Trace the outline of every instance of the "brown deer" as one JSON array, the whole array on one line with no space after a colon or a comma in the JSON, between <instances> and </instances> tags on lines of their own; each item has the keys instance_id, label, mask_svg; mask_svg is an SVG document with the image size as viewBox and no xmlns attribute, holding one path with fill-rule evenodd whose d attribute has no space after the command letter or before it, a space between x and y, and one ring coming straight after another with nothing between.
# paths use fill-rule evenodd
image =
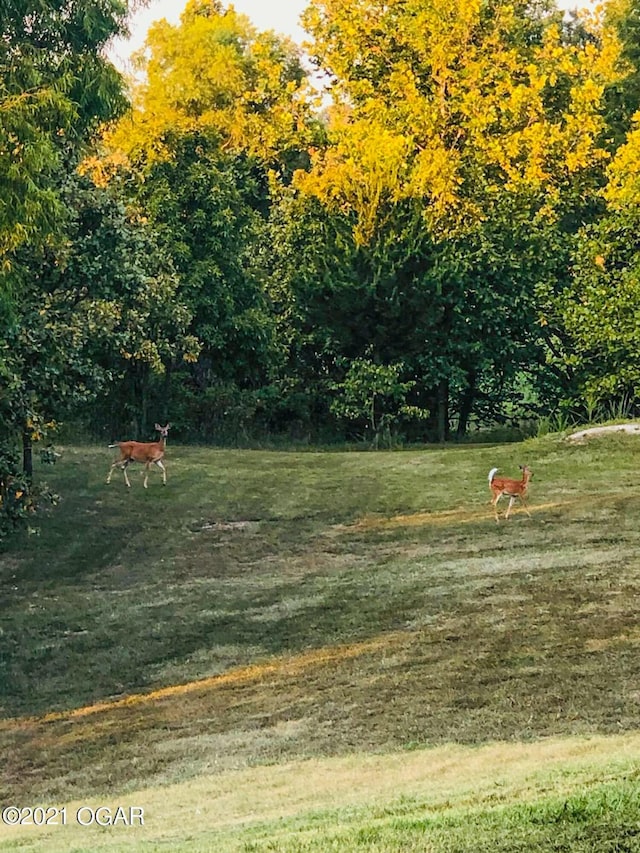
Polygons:
<instances>
[{"instance_id":1,"label":"brown deer","mask_svg":"<svg viewBox=\"0 0 640 853\"><path fill-rule=\"evenodd\" d=\"M145 472L144 487L147 488L150 464L155 464L162 470L163 478L163 485L166 485L166 470L162 461L164 456L167 437L170 425L162 426L156 423L155 428L160 434L160 439L155 442L148 442L144 443L135 441L119 442L108 446L112 448L119 447L121 456L111 464L106 483L110 483L114 468L119 467L123 470L126 486L131 487L127 474L127 466L133 462L140 462L145 463Z\"/></svg>"},{"instance_id":2,"label":"brown deer","mask_svg":"<svg viewBox=\"0 0 640 853\"><path fill-rule=\"evenodd\" d=\"M533 475L529 467L525 466L519 466L522 472L522 479L518 480L502 477L496 477L499 468L492 468L488 476L490 488L493 496L491 501L494 507L495 512L496 524L499 520L497 506L498 501L503 495L507 495L510 499L509 505L505 514L505 520L508 519L510 511L516 499L519 498L528 516L531 517L526 500L528 485Z\"/></svg>"}]
</instances>

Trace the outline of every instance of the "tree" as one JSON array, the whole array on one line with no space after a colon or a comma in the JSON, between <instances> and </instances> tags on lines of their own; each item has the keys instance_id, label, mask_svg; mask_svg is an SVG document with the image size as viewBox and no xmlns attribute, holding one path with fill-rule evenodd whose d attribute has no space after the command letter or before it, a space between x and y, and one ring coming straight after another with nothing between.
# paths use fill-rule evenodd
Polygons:
<instances>
[{"instance_id":1,"label":"tree","mask_svg":"<svg viewBox=\"0 0 640 853\"><path fill-rule=\"evenodd\" d=\"M174 375L172 405L193 421L200 436L219 432L223 412L238 425L257 411L269 395L273 366L279 357L272 316L262 277L252 256L270 211L272 187L290 181L293 169L308 162L304 148L314 133L306 80L295 45L271 33L258 33L246 18L212 0L193 0L185 7L179 27L162 22L152 27L141 63L147 77L134 93L133 110L104 136L105 152L90 163L97 182L126 179L136 205L147 214L179 276L179 296L193 314L192 331L203 345L197 364Z\"/></svg>"},{"instance_id":2,"label":"tree","mask_svg":"<svg viewBox=\"0 0 640 853\"><path fill-rule=\"evenodd\" d=\"M620 50L617 76L607 87L605 92L606 104L607 142L612 151L625 142L626 136L632 128L634 115L640 106L640 0L608 0L604 10L604 26L620 42Z\"/></svg>"},{"instance_id":3,"label":"tree","mask_svg":"<svg viewBox=\"0 0 640 853\"><path fill-rule=\"evenodd\" d=\"M362 290L395 292L396 311L386 316L382 338L403 341L402 355L379 356L384 364L404 360L422 393L421 406L432 410L440 439L445 437L453 401L462 428L484 401L497 418L515 380L529 364L542 362L546 331L539 323L539 293L554 279L566 283L565 251L551 254L567 235L598 210L598 191L608 153L604 144L603 93L617 74L618 42L593 19L583 21L581 35L567 32L553 3L459 2L452 0L363 3L358 0L315 0L306 12L305 22L314 39L312 49L317 64L329 75L334 100L328 145L314 153L311 171L297 173L294 184L300 194L317 199L335 226L346 267L357 257L352 293L354 306ZM408 332L399 317L412 317ZM362 348L350 357L365 356Z\"/></svg>"},{"instance_id":4,"label":"tree","mask_svg":"<svg viewBox=\"0 0 640 853\"><path fill-rule=\"evenodd\" d=\"M378 450L381 437L390 448L392 442L392 432L401 415L428 417L428 411L406 406L406 395L415 383L400 381L400 376L403 371L402 363L386 365L376 364L369 359L354 359L349 365L344 381L335 386L340 395L333 401L331 408L333 412L340 417L362 423L372 438L372 446Z\"/></svg>"},{"instance_id":5,"label":"tree","mask_svg":"<svg viewBox=\"0 0 640 853\"><path fill-rule=\"evenodd\" d=\"M560 16L551 3L501 2L442 0L428 4L420 0L364 5L357 0L317 0L307 11L305 21L313 36L316 62L333 75L332 94L341 107L334 112L332 146L316 154L313 172L301 182L305 189L336 205L348 205L358 217L358 239L365 240L388 202L406 197L423 200L425 221L446 235L482 215L484 205L505 190L527 201L532 214L549 217L566 198L561 191L565 184L578 191L594 183L593 169L607 158L598 138L604 124L600 111L604 87L612 80L619 47L613 38L566 43Z\"/></svg>"},{"instance_id":6,"label":"tree","mask_svg":"<svg viewBox=\"0 0 640 853\"><path fill-rule=\"evenodd\" d=\"M98 4L89 0L45 0L36 4L27 0L7 0L0 8L0 176L0 257L5 271L10 261L12 251L25 242L42 243L57 232L61 211L57 189L59 172L100 123L121 113L126 105L121 77L103 55L103 48L111 37L124 32L128 8L127 0L106 0Z\"/></svg>"},{"instance_id":7,"label":"tree","mask_svg":"<svg viewBox=\"0 0 640 853\"><path fill-rule=\"evenodd\" d=\"M311 94L296 45L272 32L257 32L246 16L236 13L232 6L225 10L218 0L189 0L176 27L163 20L150 27L145 47L138 57L139 68L145 79L134 88L132 112L114 128L106 141L112 151L126 155L134 165L173 157L172 143L181 136L212 137L224 152L241 152L282 173L290 172L304 160L305 143L313 137L313 123L310 118Z\"/></svg>"},{"instance_id":8,"label":"tree","mask_svg":"<svg viewBox=\"0 0 640 853\"><path fill-rule=\"evenodd\" d=\"M85 146L98 124L121 113L125 104L122 79L101 53L110 36L123 32L129 5L123 0L104 0L99 4L83 0L43 0L36 4L27 0L9 0L0 7L0 217L0 331L3 341L3 359L0 368L4 381L0 403L3 415L0 439L0 514L6 517L10 507L9 495L19 495L25 510L34 506L30 490L32 440L40 436L47 406L38 392L39 385L47 396L78 385L77 367L73 354L62 359L63 340L74 342L79 331L73 319L66 329L60 321L65 312L57 295L38 291L41 270L55 246L63 244L67 217L60 195L67 175L73 171ZM10 485L18 470L14 447L21 436L25 482ZM14 508L10 514L13 519L23 516Z\"/></svg>"},{"instance_id":9,"label":"tree","mask_svg":"<svg viewBox=\"0 0 640 853\"><path fill-rule=\"evenodd\" d=\"M629 133L626 143L619 148L608 172L609 181L602 193L608 208L598 222L582 230L574 256L574 271L572 284L556 301L555 308L567 338L561 360L574 379L569 398L584 410L600 405L610 412L625 411L640 394L640 370L638 356L640 349L640 320L638 308L640 304L640 206L638 202L640 186L640 131L637 127Z\"/></svg>"},{"instance_id":10,"label":"tree","mask_svg":"<svg viewBox=\"0 0 640 853\"><path fill-rule=\"evenodd\" d=\"M64 193L71 215L65 248L48 267L42 285L47 290L66 293L89 333L81 349L99 379L92 387L91 426L112 436L124 428L139 437L146 436L157 417L166 417L168 384L172 371L181 364L197 361L201 345L192 332L192 313L178 294L179 275L148 219L130 204L117 181L106 189L97 187L87 178L74 177Z\"/></svg>"},{"instance_id":11,"label":"tree","mask_svg":"<svg viewBox=\"0 0 640 853\"><path fill-rule=\"evenodd\" d=\"M540 288L557 281L559 269L566 273L569 252L554 227L532 229L526 214L504 196L502 210L496 204L486 220L446 240L436 239L424 226L419 205L409 202L397 203L371 241L363 246L353 239L353 216L330 211L315 198L287 193L273 213L268 232L268 248L262 251L271 300L278 317L279 337L287 355L285 372L289 380L287 399L281 405L282 417L310 423L329 419L335 390L345 382L351 362L369 358L375 365L404 365L398 381L411 384L397 422L401 433L410 438L447 437L449 419L455 419L459 434L466 432L471 416L494 422L515 396L524 364L532 371L544 368L543 328L538 325ZM429 409L430 419L414 416Z\"/></svg>"}]
</instances>

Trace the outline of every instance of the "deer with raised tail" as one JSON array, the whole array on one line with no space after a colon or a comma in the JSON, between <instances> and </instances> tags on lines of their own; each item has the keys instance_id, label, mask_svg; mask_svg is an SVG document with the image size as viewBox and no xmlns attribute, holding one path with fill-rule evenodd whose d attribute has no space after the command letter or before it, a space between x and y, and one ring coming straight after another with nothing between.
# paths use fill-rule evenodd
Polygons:
<instances>
[{"instance_id":1,"label":"deer with raised tail","mask_svg":"<svg viewBox=\"0 0 640 853\"><path fill-rule=\"evenodd\" d=\"M498 468L493 468L489 473L488 478L491 491L493 496L491 502L494 508L496 523L499 523L497 504L499 500L503 495L507 495L510 499L509 505L505 514L505 520L508 519L511 510L516 499L520 500L528 516L531 517L526 501L528 485L533 475L529 467L525 466L519 466L522 473L522 479L518 480L502 477L497 477Z\"/></svg>"},{"instance_id":2,"label":"deer with raised tail","mask_svg":"<svg viewBox=\"0 0 640 853\"><path fill-rule=\"evenodd\" d=\"M127 474L127 466L133 462L145 463L145 471L144 488L147 488L150 464L155 464L162 470L163 478L163 485L166 485L166 470L162 460L164 456L167 437L170 425L162 426L156 423L155 428L160 434L159 440L155 442L139 442L135 441L119 442L108 446L112 448L118 447L120 451L120 458L114 461L110 468L106 483L110 483L114 468L118 467L122 469L127 487L131 487Z\"/></svg>"}]
</instances>

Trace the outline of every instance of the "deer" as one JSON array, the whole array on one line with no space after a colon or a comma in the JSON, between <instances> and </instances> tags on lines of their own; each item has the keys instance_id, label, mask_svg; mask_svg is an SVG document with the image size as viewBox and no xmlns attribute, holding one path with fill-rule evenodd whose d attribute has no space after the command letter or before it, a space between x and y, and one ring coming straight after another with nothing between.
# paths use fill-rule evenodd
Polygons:
<instances>
[{"instance_id":1,"label":"deer","mask_svg":"<svg viewBox=\"0 0 640 853\"><path fill-rule=\"evenodd\" d=\"M110 483L114 468L118 467L122 469L127 487L131 487L127 474L127 466L133 462L145 462L145 471L144 488L147 488L150 464L155 464L162 470L163 478L163 485L166 485L166 469L162 462L164 455L167 435L170 428L170 423L163 427L156 423L155 428L160 434L159 440L155 442L141 442L133 441L119 442L109 445L109 448L120 448L120 458L114 461L109 470L106 484Z\"/></svg>"},{"instance_id":2,"label":"deer","mask_svg":"<svg viewBox=\"0 0 640 853\"><path fill-rule=\"evenodd\" d=\"M495 511L496 524L499 522L497 504L499 500L503 495L507 495L511 499L505 515L505 520L509 519L509 514L516 499L520 500L528 516L531 517L526 500L528 485L533 475L529 467L525 465L521 466L522 476L521 480L512 479L503 477L496 477L499 468L493 468L489 473L488 478L490 487L493 497L491 502Z\"/></svg>"}]
</instances>

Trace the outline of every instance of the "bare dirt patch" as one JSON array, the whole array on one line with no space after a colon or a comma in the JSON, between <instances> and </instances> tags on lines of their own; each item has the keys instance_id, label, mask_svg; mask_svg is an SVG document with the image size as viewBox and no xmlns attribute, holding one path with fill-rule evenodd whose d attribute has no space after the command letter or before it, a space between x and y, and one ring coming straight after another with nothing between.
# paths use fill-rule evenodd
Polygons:
<instances>
[{"instance_id":1,"label":"bare dirt patch","mask_svg":"<svg viewBox=\"0 0 640 853\"><path fill-rule=\"evenodd\" d=\"M634 422L632 423L618 424L598 427L594 427L578 431L567 436L567 439L571 441L581 441L585 439L604 436L614 433L621 433L633 435L640 434L640 422Z\"/></svg>"}]
</instances>

